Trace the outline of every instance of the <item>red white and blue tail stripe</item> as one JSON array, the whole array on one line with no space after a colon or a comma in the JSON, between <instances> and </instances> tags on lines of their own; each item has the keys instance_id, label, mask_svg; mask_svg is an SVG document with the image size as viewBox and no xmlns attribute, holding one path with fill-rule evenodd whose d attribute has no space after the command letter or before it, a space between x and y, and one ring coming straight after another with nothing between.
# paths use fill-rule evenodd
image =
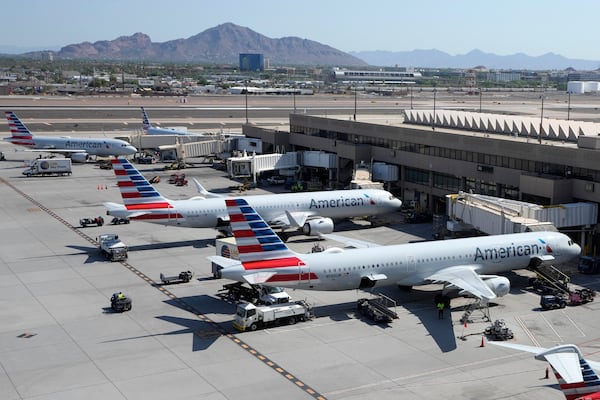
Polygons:
<instances>
[{"instance_id":1,"label":"red white and blue tail stripe","mask_svg":"<svg viewBox=\"0 0 600 400\"><path fill-rule=\"evenodd\" d=\"M33 136L26 126L24 125L14 113L10 111L5 112L11 134L11 138L5 138L4 140L10 141L12 144L24 146L34 146Z\"/></svg>"},{"instance_id":2,"label":"red white and blue tail stripe","mask_svg":"<svg viewBox=\"0 0 600 400\"><path fill-rule=\"evenodd\" d=\"M289 287L313 282L318 280L317 275L309 271L308 267L296 253L289 249L254 209L243 198L233 198L225 200L232 230L238 249L240 263L236 266L225 266L221 271L223 277L240 281L247 281L253 284L274 284Z\"/></svg>"},{"instance_id":3,"label":"red white and blue tail stripe","mask_svg":"<svg viewBox=\"0 0 600 400\"><path fill-rule=\"evenodd\" d=\"M112 163L113 169L116 177L118 186L126 209L132 211L139 211L157 209L161 209L166 210L172 208L172 206L168 199L164 198L145 178L127 159L121 158L113 158ZM166 213L165 218L170 214ZM156 218L160 217L157 213ZM138 219L145 219L141 217Z\"/></svg>"},{"instance_id":4,"label":"red white and blue tail stripe","mask_svg":"<svg viewBox=\"0 0 600 400\"><path fill-rule=\"evenodd\" d=\"M141 107L142 114L143 120L143 129L144 131L148 131L148 129L152 127L150 123L149 119L146 112L145 111L144 107Z\"/></svg>"},{"instance_id":5,"label":"red white and blue tail stripe","mask_svg":"<svg viewBox=\"0 0 600 400\"><path fill-rule=\"evenodd\" d=\"M297 259L294 252L290 250L278 236L251 206L249 206L246 200L239 198L225 200L230 219L231 229L235 238L238 249L240 261L243 263L269 259L293 257Z\"/></svg>"},{"instance_id":6,"label":"red white and blue tail stripe","mask_svg":"<svg viewBox=\"0 0 600 400\"><path fill-rule=\"evenodd\" d=\"M580 351L576 351L579 356L579 361L580 367L583 377L583 382L567 383L556 370L553 369L561 389L567 400L584 399L589 398L585 395L598 394L596 398L600 398L600 379L596 373L585 359L581 355Z\"/></svg>"}]
</instances>

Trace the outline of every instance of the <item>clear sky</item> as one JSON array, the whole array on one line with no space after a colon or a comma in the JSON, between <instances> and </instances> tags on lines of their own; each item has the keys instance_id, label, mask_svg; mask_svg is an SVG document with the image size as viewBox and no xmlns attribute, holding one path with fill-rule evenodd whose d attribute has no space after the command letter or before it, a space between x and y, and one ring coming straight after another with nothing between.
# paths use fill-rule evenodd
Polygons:
<instances>
[{"instance_id":1,"label":"clear sky","mask_svg":"<svg viewBox=\"0 0 600 400\"><path fill-rule=\"evenodd\" d=\"M17 48L16 52L46 49L58 50L64 45L86 41L111 40L121 36L141 32L148 34L155 43L192 36L209 28L228 22L249 28L270 38L293 36L313 40L346 52L371 50L408 51L416 49L437 49L453 55L464 54L474 49L501 55L520 53L537 56L550 52L577 59L600 60L600 0L504 0L500 1L470 0L376 0L301 0L297 1L273 0L224 0L220 1L190 0L102 0L96 1L76 0L22 0L3 7L4 14L0 26L0 49Z\"/></svg>"}]
</instances>

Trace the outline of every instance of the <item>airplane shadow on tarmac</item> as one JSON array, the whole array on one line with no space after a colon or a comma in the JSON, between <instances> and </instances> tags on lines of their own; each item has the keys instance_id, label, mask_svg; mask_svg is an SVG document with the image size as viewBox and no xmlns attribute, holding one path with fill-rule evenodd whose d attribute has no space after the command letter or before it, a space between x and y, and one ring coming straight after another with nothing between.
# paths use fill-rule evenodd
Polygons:
<instances>
[{"instance_id":1,"label":"airplane shadow on tarmac","mask_svg":"<svg viewBox=\"0 0 600 400\"><path fill-rule=\"evenodd\" d=\"M208 349L215 341L224 335L231 333L235 333L230 320L225 323L220 323L210 320L208 316L205 320L198 317L185 318L183 317L164 315L154 317L160 320L170 323L179 327L173 330L159 333L123 338L107 341L112 342L133 340L150 337L154 337L178 335L187 335L192 334L192 351L200 351ZM188 312L195 313L200 313L201 310L210 310L210 314L222 314L231 315L236 311L231 309L232 305L210 296L203 295L199 296L183 297L165 301L165 303Z\"/></svg>"}]
</instances>

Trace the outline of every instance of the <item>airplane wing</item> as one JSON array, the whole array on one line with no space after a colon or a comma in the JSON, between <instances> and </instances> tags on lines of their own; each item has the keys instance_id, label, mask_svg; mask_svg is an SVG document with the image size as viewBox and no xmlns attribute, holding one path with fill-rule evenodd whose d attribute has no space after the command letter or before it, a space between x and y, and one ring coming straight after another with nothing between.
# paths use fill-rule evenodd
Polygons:
<instances>
[{"instance_id":1,"label":"airplane wing","mask_svg":"<svg viewBox=\"0 0 600 400\"><path fill-rule=\"evenodd\" d=\"M549 349L538 347L500 342L489 342L496 345L535 354L535 358L539 360L547 360L567 383L576 383L583 382L583 377L578 353L574 351L568 351L552 352L555 348ZM592 362L588 361L588 363L593 369Z\"/></svg>"},{"instance_id":2,"label":"airplane wing","mask_svg":"<svg viewBox=\"0 0 600 400\"><path fill-rule=\"evenodd\" d=\"M347 247L359 248L380 247L383 245L372 242L362 240L358 239L349 238L341 235L331 234L319 234L319 237L336 241L342 243Z\"/></svg>"},{"instance_id":3,"label":"airplane wing","mask_svg":"<svg viewBox=\"0 0 600 400\"><path fill-rule=\"evenodd\" d=\"M467 291L477 297L486 300L490 300L496 298L496 294L489 288L480 276L475 271L475 265L464 265L445 268L425 278L434 281L439 281L448 282L462 289Z\"/></svg>"}]
</instances>

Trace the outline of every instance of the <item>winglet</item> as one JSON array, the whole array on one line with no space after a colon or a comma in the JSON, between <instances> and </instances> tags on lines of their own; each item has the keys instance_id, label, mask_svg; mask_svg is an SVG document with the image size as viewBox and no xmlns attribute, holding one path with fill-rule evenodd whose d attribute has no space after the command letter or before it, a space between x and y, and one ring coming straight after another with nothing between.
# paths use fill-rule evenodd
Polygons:
<instances>
[{"instance_id":1,"label":"winglet","mask_svg":"<svg viewBox=\"0 0 600 400\"><path fill-rule=\"evenodd\" d=\"M219 198L223 197L222 195L215 193L210 192L205 189L198 180L195 177L191 179L194 183L197 189L198 193L199 193L205 198Z\"/></svg>"}]
</instances>

